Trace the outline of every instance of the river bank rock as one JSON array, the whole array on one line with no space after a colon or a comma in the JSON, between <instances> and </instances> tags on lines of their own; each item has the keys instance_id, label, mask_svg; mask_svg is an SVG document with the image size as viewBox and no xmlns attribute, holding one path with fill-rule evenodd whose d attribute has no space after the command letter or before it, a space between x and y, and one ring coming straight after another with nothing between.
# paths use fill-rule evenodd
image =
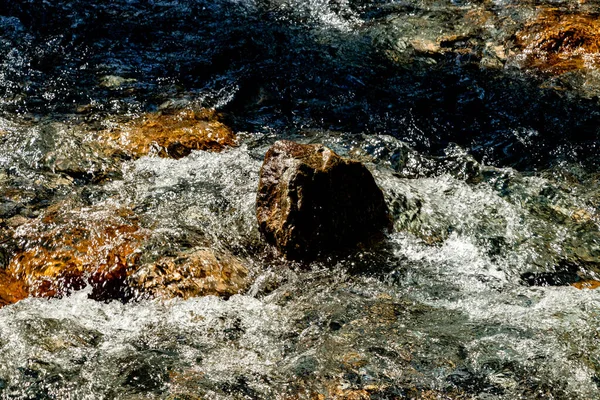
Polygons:
<instances>
[{"instance_id":1,"label":"river bank rock","mask_svg":"<svg viewBox=\"0 0 600 400\"><path fill-rule=\"evenodd\" d=\"M125 156L136 158L153 153L161 157L168 157L177 159L187 156L194 150L220 151L227 146L234 146L236 142L236 136L230 128L218 121L218 116L214 111L205 109L200 111L182 110L171 113L149 113L139 118L124 124L117 124L113 127L101 133L100 140L106 142L118 152L122 152Z\"/></svg>"},{"instance_id":2,"label":"river bank rock","mask_svg":"<svg viewBox=\"0 0 600 400\"><path fill-rule=\"evenodd\" d=\"M256 207L259 229L269 242L273 243L287 258L313 258L324 252L349 247L368 240L378 235L390 225L389 213L382 193L368 169L361 163L343 158L324 145L307 145L283 140L275 143L266 153L260 176Z\"/></svg>"}]
</instances>

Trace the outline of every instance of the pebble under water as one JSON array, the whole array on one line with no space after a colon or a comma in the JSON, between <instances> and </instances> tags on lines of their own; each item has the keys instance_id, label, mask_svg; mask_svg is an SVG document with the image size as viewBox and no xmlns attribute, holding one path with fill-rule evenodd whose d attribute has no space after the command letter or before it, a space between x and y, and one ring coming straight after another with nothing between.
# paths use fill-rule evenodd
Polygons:
<instances>
[{"instance_id":1,"label":"pebble under water","mask_svg":"<svg viewBox=\"0 0 600 400\"><path fill-rule=\"evenodd\" d=\"M204 248L235 256L248 270L250 282L240 293L164 299L118 291L122 301L105 299L103 289L74 286L49 298L32 296L0 308L0 399L600 399L600 177L598 168L600 68L600 36L593 28L600 9L596 2L484 0L461 1L195 0L169 1L0 0L0 269L5 272L20 266L15 254L41 254L53 245L68 253L82 243L60 236L82 231L89 249L119 249L143 264ZM362 161L371 170L392 214L393 230L380 242L304 263L285 260L261 238L254 213L259 174L265 152L278 138L326 145L341 155ZM133 144L140 117L159 135L160 116L182 118L205 109L216 109L208 118L214 129L227 125L238 139L218 152L190 149L169 158L156 142L142 155Z\"/></svg>"}]
</instances>

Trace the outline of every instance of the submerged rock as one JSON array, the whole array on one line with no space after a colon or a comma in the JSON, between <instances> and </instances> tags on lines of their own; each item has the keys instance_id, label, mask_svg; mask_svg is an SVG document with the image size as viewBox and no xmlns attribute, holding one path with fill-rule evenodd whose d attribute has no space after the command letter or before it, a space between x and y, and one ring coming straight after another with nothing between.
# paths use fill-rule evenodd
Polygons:
<instances>
[{"instance_id":1,"label":"submerged rock","mask_svg":"<svg viewBox=\"0 0 600 400\"><path fill-rule=\"evenodd\" d=\"M312 258L326 251L344 248L370 239L379 234L390 225L389 213L382 193L368 169L362 163L342 158L330 149L321 145L306 145L284 140L276 142L267 152L261 169L257 201L257 216L260 230L269 242L275 244L280 251L290 258Z\"/></svg>"},{"instance_id":2,"label":"submerged rock","mask_svg":"<svg viewBox=\"0 0 600 400\"><path fill-rule=\"evenodd\" d=\"M178 159L189 155L192 150L200 150L219 151L228 146L235 146L236 138L232 130L218 120L214 111L206 110L199 111L183 110L170 114L163 113L157 114L148 114L136 120L122 125L117 125L111 129L101 133L101 140L108 143L117 152L121 152L130 157L137 158L149 154L154 153L162 157L168 157Z\"/></svg>"},{"instance_id":3,"label":"submerged rock","mask_svg":"<svg viewBox=\"0 0 600 400\"><path fill-rule=\"evenodd\" d=\"M85 287L91 287L90 297L99 300L147 298L158 297L162 298L181 297L186 298L205 295L231 296L246 288L248 283L248 271L238 259L223 252L217 253L209 249L190 251L174 251L171 257L164 256L155 261L142 261L141 254L146 251L152 236L152 231L141 226L138 216L130 209L106 203L90 207L81 207L66 201L49 207L40 218L24 222L15 229L12 240L18 244L5 269L0 269L0 306L13 303L29 296L46 297L62 297Z\"/></svg>"},{"instance_id":4,"label":"submerged rock","mask_svg":"<svg viewBox=\"0 0 600 400\"><path fill-rule=\"evenodd\" d=\"M139 257L139 250L148 233L139 226L136 216L129 209L108 207L83 209L77 208L70 209L73 205L65 201L50 207L42 217L22 225L15 231L15 239L22 244L8 265L7 272L15 279L25 284L29 295L45 297L59 297L91 284L93 298L101 299L129 297L130 293L125 286L125 280L129 271L137 264Z\"/></svg>"},{"instance_id":5,"label":"submerged rock","mask_svg":"<svg viewBox=\"0 0 600 400\"><path fill-rule=\"evenodd\" d=\"M54 123L49 123L41 128L41 141L46 145L42 147L43 156L42 161L47 170L80 180L96 182L112 178L118 178L121 173L121 159L112 157L114 152L95 140L86 130L83 126Z\"/></svg>"},{"instance_id":6,"label":"submerged rock","mask_svg":"<svg viewBox=\"0 0 600 400\"><path fill-rule=\"evenodd\" d=\"M579 289L596 289L600 287L600 283L597 279L593 279L598 275L594 272L599 268L594 264L584 265L579 265L571 261L564 261L555 266L552 271L540 272L526 272L521 274L521 278L524 283L529 286L565 286L569 285Z\"/></svg>"},{"instance_id":7,"label":"submerged rock","mask_svg":"<svg viewBox=\"0 0 600 400\"><path fill-rule=\"evenodd\" d=\"M105 75L100 78L99 86L104 88L111 89L117 89L127 84L135 83L137 79L128 78L112 75Z\"/></svg>"},{"instance_id":8,"label":"submerged rock","mask_svg":"<svg viewBox=\"0 0 600 400\"><path fill-rule=\"evenodd\" d=\"M217 253L209 249L201 249L180 254L176 257L165 257L152 264L142 267L130 280L131 286L153 297L167 298L178 297L186 298L207 295L230 296L239 292L248 286L248 270L238 259L229 254Z\"/></svg>"},{"instance_id":9,"label":"submerged rock","mask_svg":"<svg viewBox=\"0 0 600 400\"><path fill-rule=\"evenodd\" d=\"M575 70L588 69L596 69L600 60L600 22L596 15L584 13L565 13L552 8L543 9L536 19L525 26L516 36L518 45L523 49L521 57L525 66L556 74L560 74Z\"/></svg>"}]
</instances>

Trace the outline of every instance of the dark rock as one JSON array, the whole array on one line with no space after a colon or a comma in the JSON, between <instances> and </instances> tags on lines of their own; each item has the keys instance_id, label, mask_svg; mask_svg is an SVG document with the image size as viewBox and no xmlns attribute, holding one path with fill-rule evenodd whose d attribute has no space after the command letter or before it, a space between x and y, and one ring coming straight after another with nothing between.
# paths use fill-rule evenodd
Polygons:
<instances>
[{"instance_id":1,"label":"dark rock","mask_svg":"<svg viewBox=\"0 0 600 400\"><path fill-rule=\"evenodd\" d=\"M562 262L556 267L555 271L549 272L528 272L521 274L521 278L524 283L529 286L564 286L573 284L581 280L581 278L578 273L579 271L579 266L566 262Z\"/></svg>"},{"instance_id":2,"label":"dark rock","mask_svg":"<svg viewBox=\"0 0 600 400\"><path fill-rule=\"evenodd\" d=\"M19 213L19 212L22 207L19 203L10 200L4 201L0 201L0 218L10 218L14 216Z\"/></svg>"},{"instance_id":3,"label":"dark rock","mask_svg":"<svg viewBox=\"0 0 600 400\"><path fill-rule=\"evenodd\" d=\"M361 163L342 158L331 150L321 145L306 145L288 141L277 141L267 152L261 169L257 201L257 216L260 230L270 242L289 258L313 258L327 251L342 249L377 237L390 223L389 213L382 193L368 169Z\"/></svg>"}]
</instances>

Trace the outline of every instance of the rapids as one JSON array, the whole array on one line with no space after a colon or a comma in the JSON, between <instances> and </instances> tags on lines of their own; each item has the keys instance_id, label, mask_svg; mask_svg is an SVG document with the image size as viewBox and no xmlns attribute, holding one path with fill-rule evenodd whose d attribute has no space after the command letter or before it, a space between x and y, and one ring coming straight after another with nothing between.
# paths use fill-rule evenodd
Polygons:
<instances>
[{"instance_id":1,"label":"rapids","mask_svg":"<svg viewBox=\"0 0 600 400\"><path fill-rule=\"evenodd\" d=\"M95 301L89 286L58 298L31 297L0 308L0 399L600 399L600 273L599 77L600 35L584 28L600 11L597 2L484 0L216 0L113 0L0 0L0 268L8 269L14 254L45 228L46 210L55 209L91 226L122 209L132 210L134 224L148 238L139 253L142 262L200 246L232 253L247 267L252 281L247 289L233 296ZM265 151L279 138L326 145L343 155L365 162L383 191L395 225L381 243L305 264L283 260L262 240L256 224L255 203L259 172ZM194 150L180 159L162 158L157 150L141 156L106 149L98 138L145 114L215 108L222 122L235 131L239 145L214 152Z\"/></svg>"}]
</instances>

